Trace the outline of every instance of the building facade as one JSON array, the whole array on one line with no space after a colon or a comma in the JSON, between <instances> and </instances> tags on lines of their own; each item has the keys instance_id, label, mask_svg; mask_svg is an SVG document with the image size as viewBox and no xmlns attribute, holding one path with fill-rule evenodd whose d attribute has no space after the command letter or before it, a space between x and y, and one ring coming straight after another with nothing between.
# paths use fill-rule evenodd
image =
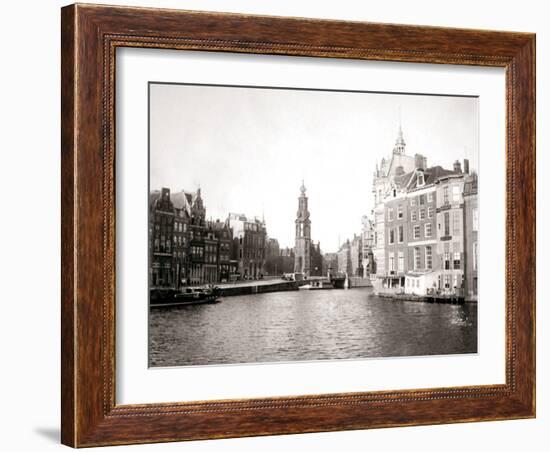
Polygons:
<instances>
[{"instance_id":1,"label":"building facade","mask_svg":"<svg viewBox=\"0 0 550 452\"><path fill-rule=\"evenodd\" d=\"M466 176L464 187L464 217L465 247L466 249L464 262L465 266L465 278L464 285L465 295L468 300L477 301L478 293L478 227L479 223L478 200L478 183L476 174Z\"/></svg>"},{"instance_id":2,"label":"building facade","mask_svg":"<svg viewBox=\"0 0 550 452\"><path fill-rule=\"evenodd\" d=\"M434 289L437 278L437 272L439 265L437 250L436 213L436 193L435 182L444 174L451 173L438 166L424 169L416 169L407 186L407 207L408 211L407 238L407 269L404 289L405 293L424 294Z\"/></svg>"},{"instance_id":3,"label":"building facade","mask_svg":"<svg viewBox=\"0 0 550 452\"><path fill-rule=\"evenodd\" d=\"M376 273L373 251L374 241L374 222L366 215L362 217L362 229L361 233L362 243L362 278L369 278L371 274Z\"/></svg>"},{"instance_id":4,"label":"building facade","mask_svg":"<svg viewBox=\"0 0 550 452\"><path fill-rule=\"evenodd\" d=\"M320 242L315 243L317 244L311 243L310 250L310 257L311 261L310 276L321 276L324 274L323 265L323 256L320 245Z\"/></svg>"},{"instance_id":5,"label":"building facade","mask_svg":"<svg viewBox=\"0 0 550 452\"><path fill-rule=\"evenodd\" d=\"M278 240L274 238L267 238L266 243L266 260L265 269L266 275L278 275L282 273L280 266L280 248Z\"/></svg>"},{"instance_id":6,"label":"building facade","mask_svg":"<svg viewBox=\"0 0 550 452\"><path fill-rule=\"evenodd\" d=\"M337 253L337 273L340 275L346 275L344 274L350 275L352 274L351 251L351 245L349 239L341 245Z\"/></svg>"},{"instance_id":7,"label":"building facade","mask_svg":"<svg viewBox=\"0 0 550 452\"><path fill-rule=\"evenodd\" d=\"M464 174L458 172L455 174L440 178L436 183L437 191L436 201L437 221L437 252L440 258L440 267L437 285L437 289L444 294L463 294L464 280L465 239L464 230L464 200L463 196L464 184Z\"/></svg>"},{"instance_id":8,"label":"building facade","mask_svg":"<svg viewBox=\"0 0 550 452\"><path fill-rule=\"evenodd\" d=\"M257 279L262 278L265 274L266 252L266 244L267 234L265 222L256 218L249 220L244 214L230 213L227 221L229 226L232 231L234 258L237 262L237 273L241 279Z\"/></svg>"},{"instance_id":9,"label":"building facade","mask_svg":"<svg viewBox=\"0 0 550 452\"><path fill-rule=\"evenodd\" d=\"M386 200L384 212L386 228L385 235L385 250L384 257L385 261L383 265L386 270L385 274L379 274L382 278L382 283L385 288L401 288L405 286L405 275L409 268L409 251L408 247L409 235L409 213L407 195L406 191L400 190L394 193Z\"/></svg>"},{"instance_id":10,"label":"building facade","mask_svg":"<svg viewBox=\"0 0 550 452\"><path fill-rule=\"evenodd\" d=\"M176 277L174 265L173 245L174 233L174 225L175 213L173 204L170 199L170 189L164 188L159 192L154 192L150 194L149 217L149 288L173 288L176 283Z\"/></svg>"}]
</instances>

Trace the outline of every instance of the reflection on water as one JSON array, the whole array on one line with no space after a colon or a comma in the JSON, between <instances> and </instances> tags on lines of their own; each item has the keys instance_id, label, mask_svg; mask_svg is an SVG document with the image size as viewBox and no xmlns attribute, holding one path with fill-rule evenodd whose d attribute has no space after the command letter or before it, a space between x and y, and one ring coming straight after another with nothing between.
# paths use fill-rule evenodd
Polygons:
<instances>
[{"instance_id":1,"label":"reflection on water","mask_svg":"<svg viewBox=\"0 0 550 452\"><path fill-rule=\"evenodd\" d=\"M230 297L224 298L221 303L210 305L198 305L151 310L149 321L149 362L151 366L168 366L267 362L328 359L353 359L357 358L477 353L477 305L464 305L434 304L386 300L375 296L370 288L348 290L298 291Z\"/></svg>"}]
</instances>

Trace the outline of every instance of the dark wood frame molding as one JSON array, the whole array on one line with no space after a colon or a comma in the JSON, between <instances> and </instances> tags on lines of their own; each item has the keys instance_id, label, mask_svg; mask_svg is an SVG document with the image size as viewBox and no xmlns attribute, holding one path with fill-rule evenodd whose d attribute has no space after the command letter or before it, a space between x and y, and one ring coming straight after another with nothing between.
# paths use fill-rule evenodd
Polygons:
<instances>
[{"instance_id":1,"label":"dark wood frame molding","mask_svg":"<svg viewBox=\"0 0 550 452\"><path fill-rule=\"evenodd\" d=\"M76 4L62 8L62 313L62 443L75 447L357 429L396 426L526 418L535 417L535 34L259 16ZM115 171L114 100L116 47L140 47L306 56L504 67L506 71L507 139L506 155L506 384L500 385L318 395L308 396L119 406L115 402Z\"/></svg>"}]
</instances>

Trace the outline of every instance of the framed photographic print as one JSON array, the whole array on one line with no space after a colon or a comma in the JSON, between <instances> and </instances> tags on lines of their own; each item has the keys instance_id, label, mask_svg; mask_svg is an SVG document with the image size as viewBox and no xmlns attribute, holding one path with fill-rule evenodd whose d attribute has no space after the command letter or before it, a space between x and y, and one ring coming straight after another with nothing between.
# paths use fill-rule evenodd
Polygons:
<instances>
[{"instance_id":1,"label":"framed photographic print","mask_svg":"<svg viewBox=\"0 0 550 452\"><path fill-rule=\"evenodd\" d=\"M75 4L62 9L62 443L76 447L524 418L535 417L535 38L533 34Z\"/></svg>"}]
</instances>

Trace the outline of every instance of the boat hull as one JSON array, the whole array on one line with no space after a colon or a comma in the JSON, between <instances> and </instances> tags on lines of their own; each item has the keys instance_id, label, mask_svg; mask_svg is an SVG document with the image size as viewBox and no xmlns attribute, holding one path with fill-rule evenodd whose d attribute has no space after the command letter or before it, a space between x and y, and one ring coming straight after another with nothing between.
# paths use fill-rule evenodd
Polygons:
<instances>
[{"instance_id":1,"label":"boat hull","mask_svg":"<svg viewBox=\"0 0 550 452\"><path fill-rule=\"evenodd\" d=\"M161 293L151 293L150 302L150 307L187 306L205 304L212 304L220 302L220 297L216 290L205 290L203 291L195 291L184 293L177 291L165 291Z\"/></svg>"}]
</instances>

